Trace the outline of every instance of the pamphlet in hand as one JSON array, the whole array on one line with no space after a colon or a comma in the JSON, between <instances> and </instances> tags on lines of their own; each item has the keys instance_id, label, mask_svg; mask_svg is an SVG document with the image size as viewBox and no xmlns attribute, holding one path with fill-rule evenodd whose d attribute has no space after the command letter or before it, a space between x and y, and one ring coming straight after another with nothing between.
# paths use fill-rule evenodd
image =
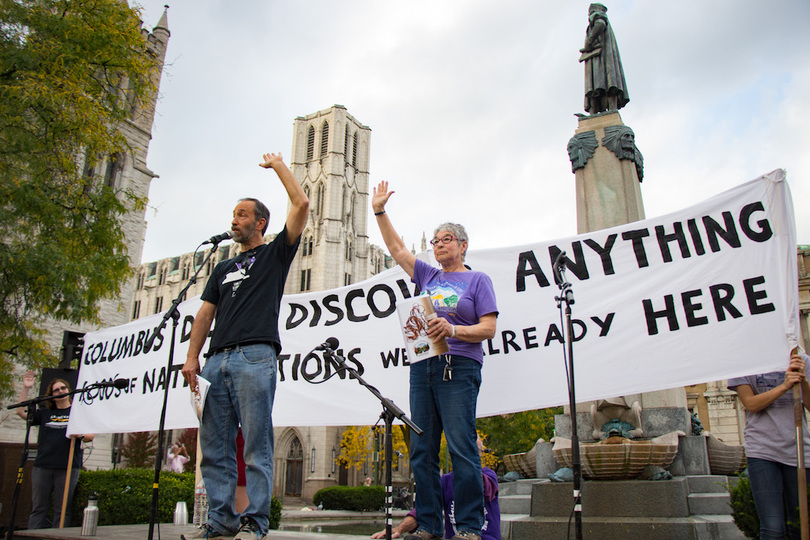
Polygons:
<instances>
[{"instance_id":1,"label":"pamphlet in hand","mask_svg":"<svg viewBox=\"0 0 810 540\"><path fill-rule=\"evenodd\" d=\"M437 316L428 295L423 295L397 302L397 310L407 350L408 359L411 364L449 351L446 341L443 337L434 343L427 335L428 322Z\"/></svg>"},{"instance_id":2,"label":"pamphlet in hand","mask_svg":"<svg viewBox=\"0 0 810 540\"><path fill-rule=\"evenodd\" d=\"M197 417L200 422L203 414L205 400L211 383L205 379L198 375L197 376L197 386L196 390L192 391L190 395L191 403Z\"/></svg>"}]
</instances>

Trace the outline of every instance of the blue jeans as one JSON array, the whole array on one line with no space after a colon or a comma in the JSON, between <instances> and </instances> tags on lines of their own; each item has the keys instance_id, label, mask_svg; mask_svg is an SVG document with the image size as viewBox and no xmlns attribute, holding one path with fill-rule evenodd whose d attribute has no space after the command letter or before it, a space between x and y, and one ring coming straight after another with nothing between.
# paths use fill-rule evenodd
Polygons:
<instances>
[{"instance_id":1,"label":"blue jeans","mask_svg":"<svg viewBox=\"0 0 810 540\"><path fill-rule=\"evenodd\" d=\"M790 532L790 538L797 540L801 538L799 527L798 500L798 487L797 468L792 466L759 458L748 457L748 473L754 500L760 524L760 540L772 540L788 538L787 533Z\"/></svg>"},{"instance_id":2,"label":"blue jeans","mask_svg":"<svg viewBox=\"0 0 810 540\"><path fill-rule=\"evenodd\" d=\"M208 523L222 533L236 531L240 526L240 516L236 514L233 506L237 479L236 442L237 429L241 423L244 440L244 459L246 466L246 486L249 503L242 516L252 518L265 534L269 528L269 515L273 483L273 466L274 446L272 412L277 374L277 362L275 350L270 344L256 344L229 349L215 354L208 359L200 375L211 383L206 399L200 429L202 453L201 469L209 502Z\"/></svg>"},{"instance_id":3,"label":"blue jeans","mask_svg":"<svg viewBox=\"0 0 810 540\"><path fill-rule=\"evenodd\" d=\"M454 512L458 530L480 534L484 516L484 499L480 460L477 444L476 421L476 407L481 378L481 364L474 360L460 356L451 356L452 380L443 381L446 354L418 362L410 366L410 405L412 421L425 432L420 436L413 435L411 439L410 460L416 483L416 497L415 506L419 528L438 536L444 537L443 499L440 481L440 465L439 456L442 431L444 431L453 466Z\"/></svg>"}]
</instances>

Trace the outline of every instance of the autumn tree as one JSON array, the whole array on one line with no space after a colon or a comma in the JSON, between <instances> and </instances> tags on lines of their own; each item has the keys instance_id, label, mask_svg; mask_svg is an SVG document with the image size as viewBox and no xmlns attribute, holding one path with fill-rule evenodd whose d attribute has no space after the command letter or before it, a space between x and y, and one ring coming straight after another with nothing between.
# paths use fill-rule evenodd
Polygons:
<instances>
[{"instance_id":1,"label":"autumn tree","mask_svg":"<svg viewBox=\"0 0 810 540\"><path fill-rule=\"evenodd\" d=\"M530 451L540 437L547 441L554 435L554 414L562 414L562 407L553 408L534 410L482 418L477 419L477 430L484 435L483 439L486 447L497 458L498 464L502 462L505 455Z\"/></svg>"},{"instance_id":2,"label":"autumn tree","mask_svg":"<svg viewBox=\"0 0 810 540\"><path fill-rule=\"evenodd\" d=\"M371 426L350 426L344 430L341 442L341 452L336 458L337 464L344 464L349 468L353 467L360 471L364 464L371 461L374 450L375 432ZM397 466L400 455L407 455L408 450L405 441L405 426L396 425L391 427L393 438L392 442L394 454L391 466ZM380 464L385 459L384 444L384 430L379 428L378 450ZM381 479L377 478L378 484Z\"/></svg>"},{"instance_id":3,"label":"autumn tree","mask_svg":"<svg viewBox=\"0 0 810 540\"><path fill-rule=\"evenodd\" d=\"M131 151L118 128L155 88L157 60L147 51L138 12L120 0L0 0L0 275L0 396L11 393L12 362L23 361L31 365L53 365L56 359L45 341L44 321L99 322L99 299L114 298L132 273L119 217L126 212L143 208L145 201L130 191L106 184L99 166Z\"/></svg>"}]
</instances>

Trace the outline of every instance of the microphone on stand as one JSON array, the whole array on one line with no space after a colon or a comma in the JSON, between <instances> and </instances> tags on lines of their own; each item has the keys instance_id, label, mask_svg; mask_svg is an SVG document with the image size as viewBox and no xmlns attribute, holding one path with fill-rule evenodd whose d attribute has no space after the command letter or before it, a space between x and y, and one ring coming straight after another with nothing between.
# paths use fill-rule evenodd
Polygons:
<instances>
[{"instance_id":1,"label":"microphone on stand","mask_svg":"<svg viewBox=\"0 0 810 540\"><path fill-rule=\"evenodd\" d=\"M323 350L331 352L335 350L335 349L339 347L339 341L334 337L330 337L323 343L315 347L314 351L315 350L323 351Z\"/></svg>"},{"instance_id":2,"label":"microphone on stand","mask_svg":"<svg viewBox=\"0 0 810 540\"><path fill-rule=\"evenodd\" d=\"M113 387L117 389L124 389L128 387L130 382L128 378L119 378L114 380L101 382L97 382L90 385L89 384L89 388L109 388Z\"/></svg>"},{"instance_id":3,"label":"microphone on stand","mask_svg":"<svg viewBox=\"0 0 810 540\"><path fill-rule=\"evenodd\" d=\"M563 282L562 272L565 270L566 266L565 251L561 251L555 259L553 263L553 272L555 283L556 285L560 286Z\"/></svg>"},{"instance_id":4,"label":"microphone on stand","mask_svg":"<svg viewBox=\"0 0 810 540\"><path fill-rule=\"evenodd\" d=\"M202 243L202 245L210 244L217 245L222 241L233 237L233 232L229 230L221 234L213 236L207 240Z\"/></svg>"}]
</instances>

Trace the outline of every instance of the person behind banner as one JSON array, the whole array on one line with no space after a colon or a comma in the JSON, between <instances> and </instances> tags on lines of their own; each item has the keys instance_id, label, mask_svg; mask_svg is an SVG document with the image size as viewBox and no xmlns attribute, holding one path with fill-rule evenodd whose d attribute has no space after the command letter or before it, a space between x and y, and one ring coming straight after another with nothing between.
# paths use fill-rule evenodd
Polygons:
<instances>
[{"instance_id":1,"label":"person behind banner","mask_svg":"<svg viewBox=\"0 0 810 540\"><path fill-rule=\"evenodd\" d=\"M499 489L497 475L493 470L487 467L482 467L482 478L484 489L484 521L481 531L481 540L501 540L500 522ZM441 481L443 496L444 520L446 537L451 538L457 531L453 499L453 481L454 473L442 474ZM392 538L398 538L417 529L416 512L413 508L397 526L392 529ZM372 535L371 539L379 539L386 538L386 531L382 530ZM479 437L478 442L479 456L484 452L483 443Z\"/></svg>"},{"instance_id":2,"label":"person behind banner","mask_svg":"<svg viewBox=\"0 0 810 540\"><path fill-rule=\"evenodd\" d=\"M30 424L40 426L37 440L38 447L32 473L32 508L28 523L28 529L41 529L59 525L65 487L70 449L70 439L66 435L71 407L71 396L67 395L71 390L67 380L56 378L49 383L45 395L55 397L45 402L46 409L38 409L33 412ZM74 435L70 436L78 440L79 447L74 447L64 524L70 524L71 503L82 464L81 442L91 442L94 438L94 434ZM19 395L19 402L26 401L34 384L34 372L29 370L23 375L23 386ZM25 420L28 415L27 408L19 407L16 413ZM49 512L53 518L49 519Z\"/></svg>"},{"instance_id":3,"label":"person behind banner","mask_svg":"<svg viewBox=\"0 0 810 540\"><path fill-rule=\"evenodd\" d=\"M183 473L185 464L190 460L184 444L175 442L170 448L167 457L167 467L170 472Z\"/></svg>"},{"instance_id":4,"label":"person behind banner","mask_svg":"<svg viewBox=\"0 0 810 540\"><path fill-rule=\"evenodd\" d=\"M744 436L744 443L748 466L748 474L760 525L760 540L786 539L789 530L791 538L800 539L798 507L798 465L792 391L795 384L801 384L804 408L810 411L810 385L807 378L810 356L794 352L791 356L787 370L730 379L727 386L736 391L747 412ZM802 415L804 441L805 463L810 463L810 440L804 415Z\"/></svg>"},{"instance_id":5,"label":"person behind banner","mask_svg":"<svg viewBox=\"0 0 810 540\"><path fill-rule=\"evenodd\" d=\"M285 282L307 218L309 201L302 188L279 154L264 154L261 167L275 170L290 200L291 208L282 231L267 245L263 238L269 222L269 211L263 203L253 198L240 199L234 210L231 225L234 241L241 246L241 254L217 264L201 296L203 303L192 325L187 358L181 372L193 391L197 388L197 373L210 382L199 432L202 453L201 470L209 501L207 524L198 532L197 538L233 538L239 540L264 538L269 528L269 515L273 482L273 435L272 412L277 376L277 356L281 349L278 327L278 315ZM244 457L248 506L240 515L235 512L233 501L237 481L236 436L240 423L244 440ZM216 316L216 320L204 368L200 371L199 355Z\"/></svg>"},{"instance_id":6,"label":"person behind banner","mask_svg":"<svg viewBox=\"0 0 810 540\"><path fill-rule=\"evenodd\" d=\"M434 341L446 338L450 352L410 364L410 406L412 421L425 432L411 437L410 460L416 483L416 514L419 528L409 538L418 540L441 539L444 534L442 514L443 499L439 466L440 438L444 431L454 470L453 498L458 532L453 539L480 539L484 518L484 494L480 462L476 441L476 404L481 381L483 358L482 342L495 336L497 312L493 283L486 274L471 270L463 264L469 241L464 226L448 223L437 226L432 242L434 257L442 269L437 269L418 259L408 250L386 214L385 207L393 192L388 190L388 182L380 182L373 195L372 205L382 236L391 255L421 290L429 293L438 316L428 321L428 337Z\"/></svg>"}]
</instances>

